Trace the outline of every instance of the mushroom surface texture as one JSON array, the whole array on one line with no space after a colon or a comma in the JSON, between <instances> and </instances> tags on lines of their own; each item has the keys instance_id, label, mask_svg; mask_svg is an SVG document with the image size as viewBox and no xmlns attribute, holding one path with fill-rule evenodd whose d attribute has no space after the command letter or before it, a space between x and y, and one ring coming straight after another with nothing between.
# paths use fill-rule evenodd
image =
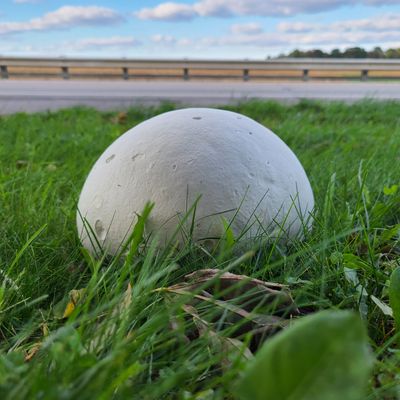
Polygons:
<instances>
[{"instance_id":1,"label":"mushroom surface texture","mask_svg":"<svg viewBox=\"0 0 400 400\"><path fill-rule=\"evenodd\" d=\"M310 228L312 221L310 214L314 206L313 192L306 174L301 164L289 147L274 133L252 119L234 112L205 108L189 108L164 113L139 124L121 136L107 148L94 165L87 178L79 199L77 220L78 232L84 246L93 252L93 243L98 242L107 253L115 254L128 237L148 201L154 203L154 207L146 223L146 233L156 236L161 247L173 239L183 243L189 234L193 240L208 245L224 234L228 224L236 237L242 236L249 238L263 234L280 237L284 240L301 237L305 229ZM191 207L193 212L186 218ZM179 233L174 236L179 225Z\"/></svg>"}]
</instances>

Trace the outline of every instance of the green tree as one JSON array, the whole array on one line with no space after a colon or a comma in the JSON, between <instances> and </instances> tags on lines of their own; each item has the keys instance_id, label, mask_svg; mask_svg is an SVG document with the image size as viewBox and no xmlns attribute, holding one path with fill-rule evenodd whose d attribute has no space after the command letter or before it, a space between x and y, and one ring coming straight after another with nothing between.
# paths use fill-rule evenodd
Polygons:
<instances>
[{"instance_id":1,"label":"green tree","mask_svg":"<svg viewBox=\"0 0 400 400\"><path fill-rule=\"evenodd\" d=\"M306 52L306 56L312 58L323 58L327 56L328 55L321 50L319 49L315 49Z\"/></svg>"},{"instance_id":2,"label":"green tree","mask_svg":"<svg viewBox=\"0 0 400 400\"><path fill-rule=\"evenodd\" d=\"M352 47L354 48L349 48L344 51L343 56L345 58L365 58L369 55L368 54L366 50L359 47Z\"/></svg>"},{"instance_id":3,"label":"green tree","mask_svg":"<svg viewBox=\"0 0 400 400\"><path fill-rule=\"evenodd\" d=\"M338 49L337 48L332 50L329 56L333 58L341 58L343 56L342 52Z\"/></svg>"},{"instance_id":4,"label":"green tree","mask_svg":"<svg viewBox=\"0 0 400 400\"><path fill-rule=\"evenodd\" d=\"M368 52L368 57L371 58L385 58L385 54L381 47L375 47L374 49Z\"/></svg>"},{"instance_id":5,"label":"green tree","mask_svg":"<svg viewBox=\"0 0 400 400\"><path fill-rule=\"evenodd\" d=\"M400 58L400 49L395 49L389 48L391 49L386 50L385 54L386 58L392 58L392 59L396 58Z\"/></svg>"},{"instance_id":6,"label":"green tree","mask_svg":"<svg viewBox=\"0 0 400 400\"><path fill-rule=\"evenodd\" d=\"M296 49L291 52L286 56L285 54L280 54L278 58L290 57L295 58L328 58L367 58L385 59L383 58L395 59L400 58L400 48L390 48L385 51L380 47L378 46L368 51L360 47L356 47L348 48L342 52L341 50L337 48L333 49L329 52L325 52L319 49L313 49L305 51L304 50Z\"/></svg>"},{"instance_id":7,"label":"green tree","mask_svg":"<svg viewBox=\"0 0 400 400\"><path fill-rule=\"evenodd\" d=\"M297 49L293 50L290 54L289 52L289 57L298 58L305 57L305 56L304 52Z\"/></svg>"}]
</instances>

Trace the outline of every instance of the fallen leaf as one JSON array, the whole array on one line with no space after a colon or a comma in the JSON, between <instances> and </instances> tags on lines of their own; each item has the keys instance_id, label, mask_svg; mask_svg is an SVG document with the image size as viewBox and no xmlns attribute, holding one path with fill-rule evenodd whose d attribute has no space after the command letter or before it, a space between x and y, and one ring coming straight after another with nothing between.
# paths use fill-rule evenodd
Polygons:
<instances>
[{"instance_id":1,"label":"fallen leaf","mask_svg":"<svg viewBox=\"0 0 400 400\"><path fill-rule=\"evenodd\" d=\"M110 321L107 325L104 331L101 335L95 337L90 343L89 347L90 351L96 351L102 348L107 342L111 338L116 334L118 326L119 326L121 319L125 317L129 311L130 306L132 301L132 287L130 283L128 283L127 288L122 297L121 302L114 307L106 317Z\"/></svg>"},{"instance_id":2,"label":"fallen leaf","mask_svg":"<svg viewBox=\"0 0 400 400\"><path fill-rule=\"evenodd\" d=\"M68 318L72 313L75 309L78 304L83 300L86 291L85 287L81 289L74 289L70 291L66 297L56 304L53 311L55 318L62 319Z\"/></svg>"},{"instance_id":3,"label":"fallen leaf","mask_svg":"<svg viewBox=\"0 0 400 400\"><path fill-rule=\"evenodd\" d=\"M182 307L186 313L192 316L194 322L199 332L199 336L204 337L209 340L212 352L215 354L222 355L221 362L223 369L229 369L238 358L242 358L243 361L252 359L253 355L249 348L241 341L233 338L223 336L214 331L209 323L202 319L198 314L196 309L189 305L183 305Z\"/></svg>"},{"instance_id":4,"label":"fallen leaf","mask_svg":"<svg viewBox=\"0 0 400 400\"><path fill-rule=\"evenodd\" d=\"M127 310L128 310L130 305L132 301L132 287L130 282L129 281L127 288L127 289L124 294L123 299L119 308L120 311Z\"/></svg>"},{"instance_id":5,"label":"fallen leaf","mask_svg":"<svg viewBox=\"0 0 400 400\"><path fill-rule=\"evenodd\" d=\"M232 273L226 272L221 273L221 271L216 269L202 269L185 276L185 281L191 284L192 289L198 288L203 285L212 295L220 297L224 300L234 300L240 299L241 306L249 311L260 305L273 304L274 312L279 314L280 312L298 315L299 311L291 296L287 286L275 283L267 282L243 275L237 275Z\"/></svg>"},{"instance_id":6,"label":"fallen leaf","mask_svg":"<svg viewBox=\"0 0 400 400\"><path fill-rule=\"evenodd\" d=\"M69 294L70 300L67 305L66 307L62 319L66 318L70 316L76 307L79 302L81 301L85 294L86 290L84 287L83 289L75 290L75 289L70 291Z\"/></svg>"},{"instance_id":7,"label":"fallen leaf","mask_svg":"<svg viewBox=\"0 0 400 400\"><path fill-rule=\"evenodd\" d=\"M116 116L111 119L112 123L117 124L125 124L127 120L127 113L125 112L119 112Z\"/></svg>"},{"instance_id":8,"label":"fallen leaf","mask_svg":"<svg viewBox=\"0 0 400 400\"><path fill-rule=\"evenodd\" d=\"M168 293L174 296L184 296L185 304L182 309L193 318L195 329L201 335L204 330L211 331L229 331L229 339L240 340L250 333L251 338L249 347L251 351L256 351L265 340L280 330L286 328L293 317L299 316L300 312L293 300L287 286L263 281L244 276L212 269L204 269L185 276L184 282L165 288L156 289L159 292ZM185 322L180 320L178 315L170 316L171 328L186 338L192 339L196 337L192 329ZM165 301L174 302L173 297L165 296ZM218 326L216 330L213 325Z\"/></svg>"},{"instance_id":9,"label":"fallen leaf","mask_svg":"<svg viewBox=\"0 0 400 400\"><path fill-rule=\"evenodd\" d=\"M25 362L30 362L36 354L37 354L41 347L42 342L37 342L39 343L36 343L27 351L25 356L24 358Z\"/></svg>"},{"instance_id":10,"label":"fallen leaf","mask_svg":"<svg viewBox=\"0 0 400 400\"><path fill-rule=\"evenodd\" d=\"M46 322L43 322L41 325L42 333L44 337L48 336L50 331L49 330L48 326Z\"/></svg>"}]
</instances>

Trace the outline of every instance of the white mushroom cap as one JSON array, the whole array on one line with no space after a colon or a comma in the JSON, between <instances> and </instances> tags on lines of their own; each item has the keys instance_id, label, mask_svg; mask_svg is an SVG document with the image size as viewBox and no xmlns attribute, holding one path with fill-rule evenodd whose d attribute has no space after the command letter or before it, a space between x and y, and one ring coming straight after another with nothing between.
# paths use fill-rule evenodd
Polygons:
<instances>
[{"instance_id":1,"label":"white mushroom cap","mask_svg":"<svg viewBox=\"0 0 400 400\"><path fill-rule=\"evenodd\" d=\"M92 168L81 192L78 207L80 213L77 217L78 232L85 247L92 250L91 242L83 226L82 217L86 219L96 234L98 240L110 254L116 253L133 228L137 218L149 200L155 204L145 229L157 234L162 245L170 239L186 212L201 195L196 208L193 239L199 241L220 236L223 232L222 216L229 221L233 218L231 228L236 236L251 226L245 235L250 236L264 231L271 232L284 228L286 238L292 238L301 233L314 205L313 193L305 171L295 155L283 141L271 131L255 121L237 113L215 109L201 108L190 108L164 113L141 123L124 134L108 147ZM178 239L183 240L181 234Z\"/></svg>"}]
</instances>

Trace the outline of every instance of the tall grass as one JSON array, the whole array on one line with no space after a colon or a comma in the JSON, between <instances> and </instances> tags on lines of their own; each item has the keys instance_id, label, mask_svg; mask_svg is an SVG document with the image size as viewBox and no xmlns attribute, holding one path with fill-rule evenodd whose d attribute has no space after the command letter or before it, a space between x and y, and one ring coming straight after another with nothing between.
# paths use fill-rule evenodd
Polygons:
<instances>
[{"instance_id":1,"label":"tall grass","mask_svg":"<svg viewBox=\"0 0 400 400\"><path fill-rule=\"evenodd\" d=\"M188 241L187 246L160 251L154 242L144 242L141 230L135 230L127 248L128 256L118 258L94 257L81 249L75 227L76 205L80 190L91 166L107 145L135 124L174 107L168 103L157 108L134 108L125 113L101 113L91 109L80 108L31 115L19 114L0 118L0 397L5 399L50 398L77 398L81 399L136 398L222 399L234 397L234 384L244 365L240 352L234 353L226 369L226 353L220 349L229 332L222 328L217 332L222 341L217 344L205 335L186 336L193 322L181 308L190 301L186 296L172 295L162 289L181 281L184 275L201 268L216 268L288 285L297 305L307 313L322 309L351 309L359 313L367 328L376 359L368 393L368 399L398 398L400 363L393 318L389 314L388 284L391 273L400 264L400 152L400 103L363 101L355 104L304 102L289 106L271 102L251 102L227 108L247 115L273 130L293 149L308 173L316 199L314 229L301 241L285 246L260 240L244 247L227 238L228 245L213 254ZM198 306L201 318L212 320L220 312L213 303L205 302ZM71 301L75 307L65 316L66 306ZM246 344L251 338L245 335L241 340Z\"/></svg>"}]
</instances>

